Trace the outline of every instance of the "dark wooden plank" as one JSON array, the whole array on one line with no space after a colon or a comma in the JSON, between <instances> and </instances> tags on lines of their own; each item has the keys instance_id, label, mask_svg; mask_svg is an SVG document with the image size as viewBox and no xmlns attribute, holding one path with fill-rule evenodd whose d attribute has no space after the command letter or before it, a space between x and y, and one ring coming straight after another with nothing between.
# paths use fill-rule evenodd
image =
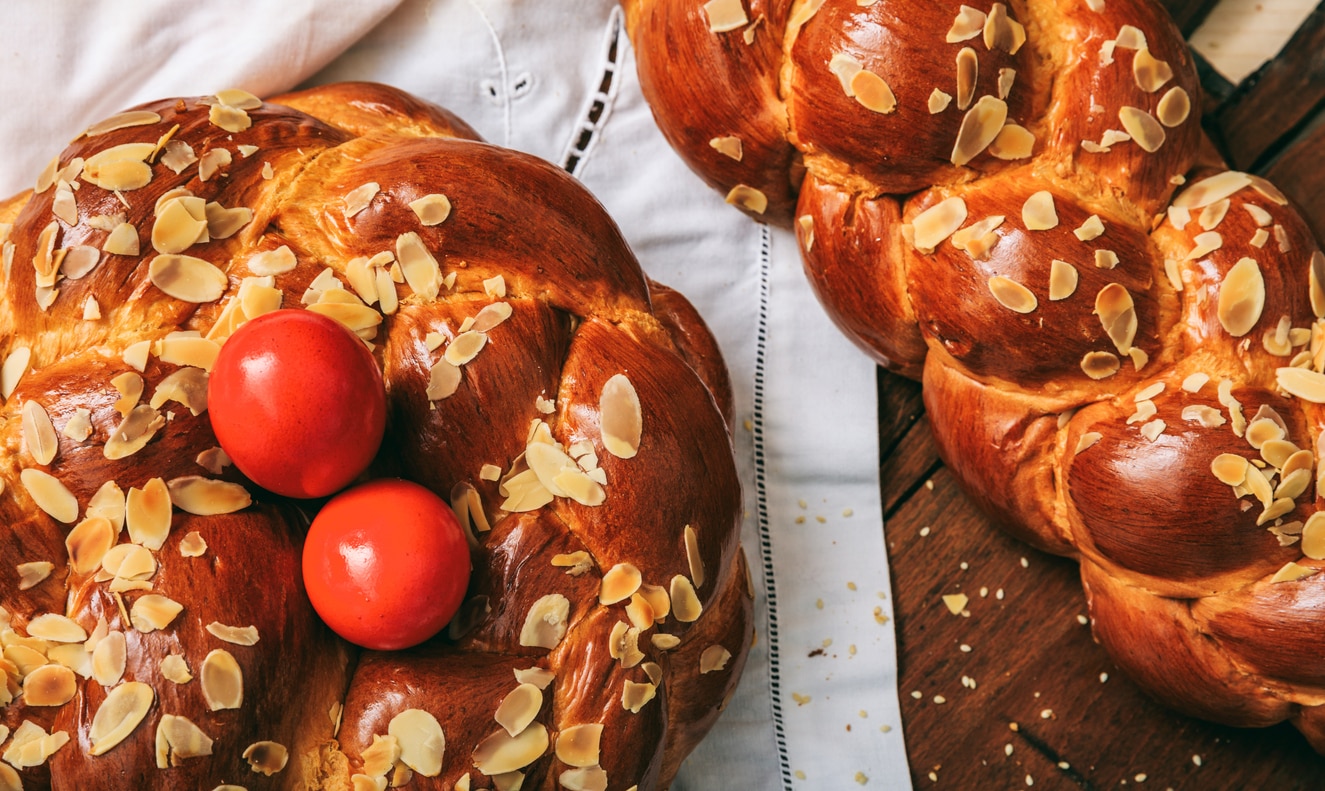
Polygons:
<instances>
[{"instance_id":1,"label":"dark wooden plank","mask_svg":"<svg viewBox=\"0 0 1325 791\"><path fill-rule=\"evenodd\" d=\"M890 517L902 501L911 495L917 487L924 486L928 478L941 464L935 445L930 439L931 435L928 420L921 416L890 452L882 458L880 466L880 480L883 511L886 520Z\"/></svg>"},{"instance_id":2,"label":"dark wooden plank","mask_svg":"<svg viewBox=\"0 0 1325 791\"><path fill-rule=\"evenodd\" d=\"M1248 170L1276 151L1275 147L1301 126L1325 100L1325 7L1324 1L1309 16L1277 56L1239 86L1214 115L1213 124L1217 129L1226 155L1235 168Z\"/></svg>"},{"instance_id":3,"label":"dark wooden plank","mask_svg":"<svg viewBox=\"0 0 1325 791\"><path fill-rule=\"evenodd\" d=\"M1325 239L1325 121L1322 121L1298 140L1267 168L1264 175L1286 193L1301 209L1318 239Z\"/></svg>"},{"instance_id":4,"label":"dark wooden plank","mask_svg":"<svg viewBox=\"0 0 1325 791\"><path fill-rule=\"evenodd\" d=\"M989 789L1025 788L1028 775L1037 789L1109 789L1134 786L1144 774L1144 788L1185 790L1319 787L1323 763L1288 725L1259 731L1240 731L1188 718L1157 705L1117 672L1078 617L1087 613L1075 562L1038 553L991 526L961 493L945 467L932 473L933 488L917 487L884 525L892 578L899 656L899 689L908 754L916 788ZM951 614L940 597L954 592L967 594L969 617ZM917 425L901 444L932 444L932 438ZM924 456L924 451L899 446L899 452ZM963 676L974 680L974 689L963 683Z\"/></svg>"},{"instance_id":5,"label":"dark wooden plank","mask_svg":"<svg viewBox=\"0 0 1325 791\"><path fill-rule=\"evenodd\" d=\"M1204 20L1220 0L1163 0L1163 4L1173 18L1185 37L1189 37Z\"/></svg>"},{"instance_id":6,"label":"dark wooden plank","mask_svg":"<svg viewBox=\"0 0 1325 791\"><path fill-rule=\"evenodd\" d=\"M920 383L897 375L878 367L877 372L878 414L880 430L880 457L887 457L894 446L919 418L924 410Z\"/></svg>"}]
</instances>

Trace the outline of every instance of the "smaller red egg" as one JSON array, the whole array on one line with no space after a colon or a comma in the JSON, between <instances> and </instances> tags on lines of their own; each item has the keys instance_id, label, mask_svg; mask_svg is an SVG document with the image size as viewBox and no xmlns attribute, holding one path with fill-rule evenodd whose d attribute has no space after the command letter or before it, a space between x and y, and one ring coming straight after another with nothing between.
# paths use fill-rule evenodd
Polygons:
<instances>
[{"instance_id":1,"label":"smaller red egg","mask_svg":"<svg viewBox=\"0 0 1325 791\"><path fill-rule=\"evenodd\" d=\"M337 321L309 310L285 309L265 314L245 323L224 343L209 377L208 410L215 437L240 472L260 486L281 495L300 498L325 497L345 487L369 467L382 441L386 414L385 392L381 372L365 344Z\"/></svg>"},{"instance_id":2,"label":"smaller red egg","mask_svg":"<svg viewBox=\"0 0 1325 791\"><path fill-rule=\"evenodd\" d=\"M466 539L451 509L438 496L416 483L395 479L382 479L351 488L330 500L315 517L305 541L302 564L305 587L315 610L338 635L353 643L373 650L398 650L422 643L445 627L458 610L468 585L472 565Z\"/></svg>"}]
</instances>

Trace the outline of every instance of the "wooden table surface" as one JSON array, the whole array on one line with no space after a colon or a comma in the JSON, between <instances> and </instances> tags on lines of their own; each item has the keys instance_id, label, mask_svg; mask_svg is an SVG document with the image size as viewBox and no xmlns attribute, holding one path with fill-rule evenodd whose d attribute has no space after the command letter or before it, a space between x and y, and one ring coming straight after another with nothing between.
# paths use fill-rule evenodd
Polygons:
<instances>
[{"instance_id":1,"label":"wooden table surface","mask_svg":"<svg viewBox=\"0 0 1325 791\"><path fill-rule=\"evenodd\" d=\"M915 788L986 789L1265 789L1325 789L1325 762L1290 725L1244 731L1203 722L1163 709L1127 680L1092 639L1076 563L1022 545L992 526L963 495L938 456L924 412L919 384L879 371L881 481L899 653L899 691L908 754ZM1206 129L1234 167L1267 174L1300 206L1319 237L1325 240L1325 38L1325 5L1323 1L1271 63L1235 87L1202 63ZM1188 36L1219 0L1163 0ZM960 593L970 598L964 614L952 615L941 596Z\"/></svg>"}]
</instances>

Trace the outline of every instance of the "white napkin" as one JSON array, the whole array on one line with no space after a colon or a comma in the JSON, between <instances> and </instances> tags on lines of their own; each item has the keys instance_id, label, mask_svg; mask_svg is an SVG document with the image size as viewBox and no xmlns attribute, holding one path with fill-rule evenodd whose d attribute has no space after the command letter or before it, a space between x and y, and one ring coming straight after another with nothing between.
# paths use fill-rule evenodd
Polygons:
<instances>
[{"instance_id":1,"label":"white napkin","mask_svg":"<svg viewBox=\"0 0 1325 791\"><path fill-rule=\"evenodd\" d=\"M358 78L390 83L454 110L488 139L569 166L608 208L649 274L688 295L714 330L732 374L737 406L736 449L748 506L742 540L757 584L757 638L740 689L712 732L683 766L674 790L740 789L909 788L896 689L896 659L879 493L874 367L837 334L807 288L792 234L752 223L705 186L666 145L641 97L620 12L611 0L436 0L347 4L309 0L280 9L256 2L178 6L156 1L118 6L89 23L66 8L24 3L8 10L0 50L0 80L12 111L1 129L0 195L28 186L62 142L94 120L140 100L242 87L261 95L308 83Z\"/></svg>"}]
</instances>

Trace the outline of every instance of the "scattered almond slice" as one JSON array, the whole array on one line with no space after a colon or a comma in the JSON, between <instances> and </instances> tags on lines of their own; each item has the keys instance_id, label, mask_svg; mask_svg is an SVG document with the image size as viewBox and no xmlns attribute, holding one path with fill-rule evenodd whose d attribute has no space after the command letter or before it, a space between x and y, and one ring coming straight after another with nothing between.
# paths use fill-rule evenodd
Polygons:
<instances>
[{"instance_id":1,"label":"scattered almond slice","mask_svg":"<svg viewBox=\"0 0 1325 791\"><path fill-rule=\"evenodd\" d=\"M1226 273L1220 285L1217 315L1222 326L1232 337L1240 337L1248 333L1261 318L1266 296L1264 278L1256 261L1245 256Z\"/></svg>"},{"instance_id":2,"label":"scattered almond slice","mask_svg":"<svg viewBox=\"0 0 1325 791\"><path fill-rule=\"evenodd\" d=\"M980 154L995 140L1004 127L1007 118L1008 110L1005 102L992 96L987 95L980 98L964 117L955 142L950 161L955 165L963 166Z\"/></svg>"},{"instance_id":3,"label":"scattered almond slice","mask_svg":"<svg viewBox=\"0 0 1325 791\"><path fill-rule=\"evenodd\" d=\"M188 718L179 715L163 714L158 721L155 742L156 764L158 768L163 769L179 765L180 761L192 758L207 756L212 754L213 740Z\"/></svg>"},{"instance_id":4,"label":"scattered almond slice","mask_svg":"<svg viewBox=\"0 0 1325 791\"><path fill-rule=\"evenodd\" d=\"M142 682L131 681L112 688L93 716L88 735L90 743L89 754L93 756L103 755L128 737L143 720L151 707L155 697L152 687Z\"/></svg>"},{"instance_id":5,"label":"scattered almond slice","mask_svg":"<svg viewBox=\"0 0 1325 791\"><path fill-rule=\"evenodd\" d=\"M766 211L768 204L767 196L762 191L744 184L739 184L731 188L725 199L728 203L760 215Z\"/></svg>"},{"instance_id":6,"label":"scattered almond slice","mask_svg":"<svg viewBox=\"0 0 1325 791\"><path fill-rule=\"evenodd\" d=\"M245 488L239 484L211 479L199 476L186 476L173 479L167 484L170 502L176 507L188 513L204 516L232 513L247 507L251 504L251 497Z\"/></svg>"},{"instance_id":7,"label":"scattered almond slice","mask_svg":"<svg viewBox=\"0 0 1325 791\"><path fill-rule=\"evenodd\" d=\"M1046 190L1042 190L1031 195L1025 202L1022 209L1022 216L1023 222L1028 230L1037 231L1049 230L1056 227L1059 222L1052 194Z\"/></svg>"},{"instance_id":8,"label":"scattered almond slice","mask_svg":"<svg viewBox=\"0 0 1325 791\"><path fill-rule=\"evenodd\" d=\"M420 220L421 224L427 227L439 225L449 217L452 209L451 203L447 196L435 193L426 195L408 204L410 208Z\"/></svg>"},{"instance_id":9,"label":"scattered almond slice","mask_svg":"<svg viewBox=\"0 0 1325 791\"><path fill-rule=\"evenodd\" d=\"M749 20L741 0L709 0L702 6L709 23L709 30L714 33L720 33L727 32L744 27Z\"/></svg>"},{"instance_id":10,"label":"scattered almond slice","mask_svg":"<svg viewBox=\"0 0 1325 791\"><path fill-rule=\"evenodd\" d=\"M66 524L72 524L76 521L78 513L78 503L74 496L59 479L39 470L29 468L21 470L20 479L25 489L39 507L56 521Z\"/></svg>"},{"instance_id":11,"label":"scattered almond slice","mask_svg":"<svg viewBox=\"0 0 1325 791\"><path fill-rule=\"evenodd\" d=\"M206 625L206 630L217 638L229 643L245 646L251 646L259 642L259 634L257 628L253 626L241 627L228 626L214 621Z\"/></svg>"},{"instance_id":12,"label":"scattered almond slice","mask_svg":"<svg viewBox=\"0 0 1325 791\"><path fill-rule=\"evenodd\" d=\"M729 135L729 136L714 137L709 142L710 147L716 151L738 162L743 159L743 144L741 138Z\"/></svg>"},{"instance_id":13,"label":"scattered almond slice","mask_svg":"<svg viewBox=\"0 0 1325 791\"><path fill-rule=\"evenodd\" d=\"M854 74L851 80L851 88L857 103L874 112L882 114L891 114L896 108L896 99L888 83L881 77L873 72L863 69Z\"/></svg>"}]
</instances>

